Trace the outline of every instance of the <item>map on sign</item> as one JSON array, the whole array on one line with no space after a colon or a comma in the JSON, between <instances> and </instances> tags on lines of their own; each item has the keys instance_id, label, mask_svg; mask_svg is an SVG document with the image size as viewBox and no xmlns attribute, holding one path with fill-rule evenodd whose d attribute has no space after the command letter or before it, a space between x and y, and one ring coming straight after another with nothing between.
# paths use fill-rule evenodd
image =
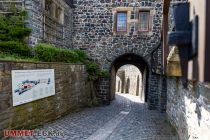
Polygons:
<instances>
[{"instance_id":1,"label":"map on sign","mask_svg":"<svg viewBox=\"0 0 210 140\"><path fill-rule=\"evenodd\" d=\"M42 70L12 70L12 88L13 102L13 106L15 106L30 102L36 100L55 95L55 89L54 70L52 69L46 69Z\"/></svg>"}]
</instances>

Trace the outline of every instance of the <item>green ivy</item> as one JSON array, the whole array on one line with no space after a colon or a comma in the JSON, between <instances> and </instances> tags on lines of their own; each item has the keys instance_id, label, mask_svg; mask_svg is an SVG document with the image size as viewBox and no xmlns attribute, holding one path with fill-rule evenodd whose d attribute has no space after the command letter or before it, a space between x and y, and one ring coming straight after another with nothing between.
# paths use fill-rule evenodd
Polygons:
<instances>
[{"instance_id":1,"label":"green ivy","mask_svg":"<svg viewBox=\"0 0 210 140\"><path fill-rule=\"evenodd\" d=\"M91 81L95 81L101 78L105 78L109 77L109 73L107 71L101 70L98 64L94 62L90 62L86 63L86 64L88 75L88 80Z\"/></svg>"}]
</instances>

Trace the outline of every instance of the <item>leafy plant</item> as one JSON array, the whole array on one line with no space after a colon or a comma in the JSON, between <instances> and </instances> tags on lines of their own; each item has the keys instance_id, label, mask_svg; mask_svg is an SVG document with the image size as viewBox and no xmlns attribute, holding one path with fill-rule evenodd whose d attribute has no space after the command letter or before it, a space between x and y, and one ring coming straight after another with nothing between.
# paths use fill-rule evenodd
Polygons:
<instances>
[{"instance_id":1,"label":"leafy plant","mask_svg":"<svg viewBox=\"0 0 210 140\"><path fill-rule=\"evenodd\" d=\"M41 61L48 62L56 62L56 48L54 46L47 44L37 44L35 47L34 51L35 53L35 58Z\"/></svg>"},{"instance_id":2,"label":"leafy plant","mask_svg":"<svg viewBox=\"0 0 210 140\"><path fill-rule=\"evenodd\" d=\"M41 61L50 62L63 62L70 63L85 62L87 58L87 57L86 53L80 50L73 50L67 49L57 48L54 46L50 44L41 43L36 45L34 50L35 52L35 58L36 58Z\"/></svg>"},{"instance_id":3,"label":"leafy plant","mask_svg":"<svg viewBox=\"0 0 210 140\"><path fill-rule=\"evenodd\" d=\"M57 49L57 56L56 57L57 61L61 62L74 63L80 62L79 57L79 56L75 51L67 49Z\"/></svg>"},{"instance_id":4,"label":"leafy plant","mask_svg":"<svg viewBox=\"0 0 210 140\"><path fill-rule=\"evenodd\" d=\"M25 11L17 12L14 9L14 13L10 14L0 15L0 51L3 52L11 54L14 54L22 56L30 56L30 49L25 41L25 38L31 33L31 29L28 28L27 29L25 19L26 21L27 14Z\"/></svg>"},{"instance_id":5,"label":"leafy plant","mask_svg":"<svg viewBox=\"0 0 210 140\"><path fill-rule=\"evenodd\" d=\"M107 71L101 70L98 64L93 62L90 62L86 64L88 75L88 80L91 81L95 81L101 78L106 78L110 75L109 74Z\"/></svg>"},{"instance_id":6,"label":"leafy plant","mask_svg":"<svg viewBox=\"0 0 210 140\"><path fill-rule=\"evenodd\" d=\"M0 18L0 40L3 41L18 41L23 43L27 43L24 41L25 37L29 36L31 32L31 29L26 27L26 22L25 22L27 17L27 13L24 11L20 12L16 12L11 14L1 15Z\"/></svg>"},{"instance_id":7,"label":"leafy plant","mask_svg":"<svg viewBox=\"0 0 210 140\"><path fill-rule=\"evenodd\" d=\"M25 38L30 35L31 31L32 30L26 27L26 23L27 13L24 11L17 12L18 10L13 7L12 6L11 11L13 12L12 14L0 15L0 51L2 58L8 58L1 54L6 54L10 57L17 58L17 57L24 58L29 57L27 58L32 58L30 46L29 48L26 42L25 43ZM108 77L108 72L104 71L102 71L97 63L92 62L88 60L88 56L87 55L84 51L80 50L71 50L67 49L57 48L55 46L48 44L42 43L36 45L34 51L34 58L32 59L47 62L58 62L75 63L80 62L86 65L87 67L87 71L89 75L87 80L94 81L95 81L103 77Z\"/></svg>"},{"instance_id":8,"label":"leafy plant","mask_svg":"<svg viewBox=\"0 0 210 140\"><path fill-rule=\"evenodd\" d=\"M89 102L89 106L97 106L101 104L99 100L98 100L96 95L97 91L98 84L98 80L100 80L100 78L105 78L109 76L109 75L107 71L101 70L98 64L94 62L88 61L86 64L86 66L88 74L88 80L91 81L90 84L91 89L90 98L88 104Z\"/></svg>"},{"instance_id":9,"label":"leafy plant","mask_svg":"<svg viewBox=\"0 0 210 140\"><path fill-rule=\"evenodd\" d=\"M21 42L15 41L4 41L0 42L0 51L3 52L11 54L16 54L22 56L30 56L30 48L25 44Z\"/></svg>"},{"instance_id":10,"label":"leafy plant","mask_svg":"<svg viewBox=\"0 0 210 140\"><path fill-rule=\"evenodd\" d=\"M15 61L24 61L33 62L37 62L37 60L32 57L26 57L14 54L5 53L4 51L4 53L0 52L0 60Z\"/></svg>"},{"instance_id":11,"label":"leafy plant","mask_svg":"<svg viewBox=\"0 0 210 140\"><path fill-rule=\"evenodd\" d=\"M74 50L74 52L78 54L79 58L80 63L81 62L86 62L84 61L88 59L88 58L87 54L85 52L81 50Z\"/></svg>"},{"instance_id":12,"label":"leafy plant","mask_svg":"<svg viewBox=\"0 0 210 140\"><path fill-rule=\"evenodd\" d=\"M108 78L109 76L109 72L104 70L101 70L100 73L100 77L103 78Z\"/></svg>"}]
</instances>

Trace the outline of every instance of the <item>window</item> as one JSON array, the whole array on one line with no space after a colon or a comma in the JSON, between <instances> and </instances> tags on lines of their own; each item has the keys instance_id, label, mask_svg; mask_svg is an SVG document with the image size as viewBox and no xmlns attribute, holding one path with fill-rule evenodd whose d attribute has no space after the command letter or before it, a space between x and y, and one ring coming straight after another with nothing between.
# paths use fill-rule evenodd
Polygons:
<instances>
[{"instance_id":1,"label":"window","mask_svg":"<svg viewBox=\"0 0 210 140\"><path fill-rule=\"evenodd\" d=\"M148 11L143 11L145 12L140 12L139 15L139 31L141 31L145 32L149 31L149 27L150 17L150 12Z\"/></svg>"},{"instance_id":2,"label":"window","mask_svg":"<svg viewBox=\"0 0 210 140\"><path fill-rule=\"evenodd\" d=\"M63 24L64 20L64 11L61 6L61 5L56 4L54 1L55 0L45 0L45 12L48 16L52 18L61 24Z\"/></svg>"},{"instance_id":3,"label":"window","mask_svg":"<svg viewBox=\"0 0 210 140\"><path fill-rule=\"evenodd\" d=\"M45 10L47 13L48 14L53 14L53 1L51 0L46 0L45 3Z\"/></svg>"},{"instance_id":4,"label":"window","mask_svg":"<svg viewBox=\"0 0 210 140\"><path fill-rule=\"evenodd\" d=\"M55 13L55 17L58 21L59 23L63 24L64 20L64 13L62 8L58 6L56 6Z\"/></svg>"},{"instance_id":5,"label":"window","mask_svg":"<svg viewBox=\"0 0 210 140\"><path fill-rule=\"evenodd\" d=\"M125 12L118 12L117 15L117 32L126 32L127 30L127 13Z\"/></svg>"},{"instance_id":6,"label":"window","mask_svg":"<svg viewBox=\"0 0 210 140\"><path fill-rule=\"evenodd\" d=\"M54 44L58 46L64 46L64 37L65 33L64 26L64 9L62 5L58 3L57 4L55 0L45 0L45 8L43 24L44 24L44 41Z\"/></svg>"}]
</instances>

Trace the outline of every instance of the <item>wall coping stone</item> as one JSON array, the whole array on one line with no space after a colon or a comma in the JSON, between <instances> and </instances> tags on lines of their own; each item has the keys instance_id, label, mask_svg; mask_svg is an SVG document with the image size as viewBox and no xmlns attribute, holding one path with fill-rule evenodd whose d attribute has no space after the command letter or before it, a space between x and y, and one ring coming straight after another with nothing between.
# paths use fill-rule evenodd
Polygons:
<instances>
[{"instance_id":1,"label":"wall coping stone","mask_svg":"<svg viewBox=\"0 0 210 140\"><path fill-rule=\"evenodd\" d=\"M36 62L28 61L23 61L9 60L0 60L0 64L1 62L5 63L7 62L10 63L27 63L40 64L53 64L66 65L85 65L81 63L71 63L57 62L40 62L42 61L38 62L40 61Z\"/></svg>"}]
</instances>

